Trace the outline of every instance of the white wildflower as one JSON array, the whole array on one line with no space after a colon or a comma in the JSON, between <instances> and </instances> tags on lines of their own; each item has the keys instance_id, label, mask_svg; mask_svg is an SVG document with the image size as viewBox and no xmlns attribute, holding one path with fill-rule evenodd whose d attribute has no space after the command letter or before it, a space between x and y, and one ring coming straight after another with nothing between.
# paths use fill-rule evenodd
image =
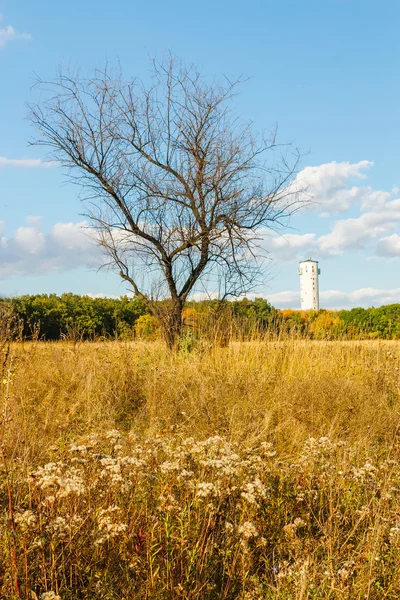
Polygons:
<instances>
[{"instance_id":1,"label":"white wildflower","mask_svg":"<svg viewBox=\"0 0 400 600\"><path fill-rule=\"evenodd\" d=\"M115 429L114 429L106 432L105 436L109 441L110 439L111 443L115 445L121 438L122 437L119 431Z\"/></svg>"},{"instance_id":2,"label":"white wildflower","mask_svg":"<svg viewBox=\"0 0 400 600\"><path fill-rule=\"evenodd\" d=\"M240 525L238 529L238 533L246 540L248 540L251 538L257 537L258 535L257 529L253 523L249 521L247 521Z\"/></svg>"},{"instance_id":3,"label":"white wildflower","mask_svg":"<svg viewBox=\"0 0 400 600\"><path fill-rule=\"evenodd\" d=\"M260 445L260 449L263 456L263 457L268 458L272 458L276 456L276 451L273 450L273 444L268 442L262 442Z\"/></svg>"},{"instance_id":4,"label":"white wildflower","mask_svg":"<svg viewBox=\"0 0 400 600\"><path fill-rule=\"evenodd\" d=\"M49 463L40 468L32 475L36 481L37 486L44 490L51 488L53 489L53 495L59 498L62 498L71 495L80 495L84 493L85 489L81 471L73 467L60 463Z\"/></svg>"},{"instance_id":5,"label":"white wildflower","mask_svg":"<svg viewBox=\"0 0 400 600\"><path fill-rule=\"evenodd\" d=\"M83 523L83 518L78 515L74 515L68 519L62 516L55 517L53 521L49 522L46 528L48 532L61 540L63 540L72 534L72 530L77 528Z\"/></svg>"},{"instance_id":6,"label":"white wildflower","mask_svg":"<svg viewBox=\"0 0 400 600\"><path fill-rule=\"evenodd\" d=\"M100 462L104 468L101 472L100 475L101 478L109 477L113 483L118 483L123 482L124 478L122 477L121 470L121 466L120 461L111 457L101 458Z\"/></svg>"},{"instance_id":7,"label":"white wildflower","mask_svg":"<svg viewBox=\"0 0 400 600\"><path fill-rule=\"evenodd\" d=\"M218 495L218 491L216 487L213 483L209 482L201 482L197 484L197 488L196 497L199 498L206 498L210 496L214 496Z\"/></svg>"},{"instance_id":8,"label":"white wildflower","mask_svg":"<svg viewBox=\"0 0 400 600\"><path fill-rule=\"evenodd\" d=\"M121 466L134 467L138 469L142 469L145 465L144 461L133 456L123 456L119 458L119 463Z\"/></svg>"},{"instance_id":9,"label":"white wildflower","mask_svg":"<svg viewBox=\"0 0 400 600\"><path fill-rule=\"evenodd\" d=\"M181 470L181 466L178 461L172 461L174 462L169 461L165 461L160 465L160 469L162 473L172 472L175 471L179 471Z\"/></svg>"},{"instance_id":10,"label":"white wildflower","mask_svg":"<svg viewBox=\"0 0 400 600\"><path fill-rule=\"evenodd\" d=\"M376 475L377 471L376 467L372 465L368 460L362 467L352 467L352 474L353 478L357 481L362 481L366 479L373 479Z\"/></svg>"},{"instance_id":11,"label":"white wildflower","mask_svg":"<svg viewBox=\"0 0 400 600\"><path fill-rule=\"evenodd\" d=\"M175 511L179 509L180 508L178 503L175 497L170 493L164 493L166 494L161 494L159 497L159 501L158 510L163 511Z\"/></svg>"},{"instance_id":12,"label":"white wildflower","mask_svg":"<svg viewBox=\"0 0 400 600\"><path fill-rule=\"evenodd\" d=\"M69 527L67 522L65 518L61 516L57 516L45 529L57 537L62 540L68 536L69 532Z\"/></svg>"},{"instance_id":13,"label":"white wildflower","mask_svg":"<svg viewBox=\"0 0 400 600\"><path fill-rule=\"evenodd\" d=\"M181 470L179 473L177 478L178 480L179 481L191 479L194 475L193 471L189 471L185 469L181 469Z\"/></svg>"},{"instance_id":14,"label":"white wildflower","mask_svg":"<svg viewBox=\"0 0 400 600\"><path fill-rule=\"evenodd\" d=\"M23 531L24 531L35 525L37 521L36 515L30 510L26 510L24 511L15 513L14 518L15 522L19 527Z\"/></svg>"},{"instance_id":15,"label":"white wildflower","mask_svg":"<svg viewBox=\"0 0 400 600\"><path fill-rule=\"evenodd\" d=\"M117 522L115 520L121 510L117 505L113 505L105 509L101 509L98 514L98 535L95 541L95 545L100 545L113 538L117 537L127 529L127 523Z\"/></svg>"},{"instance_id":16,"label":"white wildflower","mask_svg":"<svg viewBox=\"0 0 400 600\"><path fill-rule=\"evenodd\" d=\"M80 457L74 457L71 459L71 463L85 464L87 463L87 459Z\"/></svg>"},{"instance_id":17,"label":"white wildflower","mask_svg":"<svg viewBox=\"0 0 400 600\"><path fill-rule=\"evenodd\" d=\"M73 453L74 452L78 453L85 454L88 452L89 447L85 445L78 445L72 444L69 449L69 452Z\"/></svg>"},{"instance_id":18,"label":"white wildflower","mask_svg":"<svg viewBox=\"0 0 400 600\"><path fill-rule=\"evenodd\" d=\"M42 503L42 505L47 506L54 504L54 503L56 499L54 495L47 495Z\"/></svg>"},{"instance_id":19,"label":"white wildflower","mask_svg":"<svg viewBox=\"0 0 400 600\"><path fill-rule=\"evenodd\" d=\"M389 536L391 539L398 538L400 534L400 523L396 522L396 524L390 528L389 535Z\"/></svg>"},{"instance_id":20,"label":"white wildflower","mask_svg":"<svg viewBox=\"0 0 400 600\"><path fill-rule=\"evenodd\" d=\"M85 492L85 488L82 477L78 471L71 471L70 474L66 475L58 480L59 489L58 492L58 496L61 498L66 497L70 495L81 495Z\"/></svg>"},{"instance_id":21,"label":"white wildflower","mask_svg":"<svg viewBox=\"0 0 400 600\"><path fill-rule=\"evenodd\" d=\"M293 522L289 524L284 526L283 529L284 533L289 537L294 537L300 528L305 527L306 523L303 519L299 518L296 518Z\"/></svg>"},{"instance_id":22,"label":"white wildflower","mask_svg":"<svg viewBox=\"0 0 400 600\"><path fill-rule=\"evenodd\" d=\"M254 481L246 484L242 487L241 497L251 504L258 505L258 500L265 498L266 494L266 490L260 479L256 478Z\"/></svg>"},{"instance_id":23,"label":"white wildflower","mask_svg":"<svg viewBox=\"0 0 400 600\"><path fill-rule=\"evenodd\" d=\"M258 540L258 545L262 546L260 547L265 547L267 544L267 539L264 537L260 537Z\"/></svg>"}]
</instances>

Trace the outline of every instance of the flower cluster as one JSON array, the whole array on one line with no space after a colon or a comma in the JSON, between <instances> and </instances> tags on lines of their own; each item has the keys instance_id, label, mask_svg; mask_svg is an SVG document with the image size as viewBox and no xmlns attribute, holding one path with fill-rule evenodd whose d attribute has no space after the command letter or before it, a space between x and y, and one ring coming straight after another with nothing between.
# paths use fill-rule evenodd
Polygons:
<instances>
[{"instance_id":1,"label":"flower cluster","mask_svg":"<svg viewBox=\"0 0 400 600\"><path fill-rule=\"evenodd\" d=\"M325 542L335 529L342 537L343 555L336 569L319 570L317 577L342 590L355 583L359 571L353 560L362 551L346 545L354 530L363 531L363 540L374 539L374 515L379 514L380 548L376 555L396 556L400 546L399 513L400 466L396 460L388 459L377 464L370 458L361 461L341 442L335 442L326 437L307 439L298 458L278 459L272 444L265 442L249 446L234 444L220 436L199 440L159 435L146 439L113 431L91 436L67 447L51 448L54 460L35 470L21 485L21 505L15 507L14 518L17 543L32 565L32 576L42 583L42 589L58 589L58 581L78 581L77 565L82 564L82 580L88 565L126 565L125 590L135 573L135 582L147 581L149 570L165 578L176 576L171 588L191 598L190 582L195 564L209 565L210 572L233 573L239 567L249 574L249 581L243 597L262 597L262 590L285 585L296 589L309 576L309 555L323 555ZM57 574L50 583L40 577L44 561L49 561L49 571ZM263 582L258 577L260 560L265 574ZM55 593L44 591L44 598L56 598ZM153 574L153 585L158 586L158 576ZM184 565L188 571L180 572L177 565ZM385 561L375 561L377 570ZM217 584L209 580L210 591ZM96 586L95 597L102 597Z\"/></svg>"}]
</instances>

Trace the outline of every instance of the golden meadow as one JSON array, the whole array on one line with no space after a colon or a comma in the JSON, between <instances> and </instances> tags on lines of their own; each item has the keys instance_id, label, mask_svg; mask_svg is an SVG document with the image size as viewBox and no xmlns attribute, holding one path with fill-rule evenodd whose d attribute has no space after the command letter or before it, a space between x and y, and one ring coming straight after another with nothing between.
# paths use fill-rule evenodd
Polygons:
<instances>
[{"instance_id":1,"label":"golden meadow","mask_svg":"<svg viewBox=\"0 0 400 600\"><path fill-rule=\"evenodd\" d=\"M161 341L111 342L4 342L1 348L1 445L0 597L6 599L213 599L375 599L400 597L400 471L399 392L400 347L396 341L312 341L290 338L278 341L229 342L225 347L203 343L170 354Z\"/></svg>"}]
</instances>

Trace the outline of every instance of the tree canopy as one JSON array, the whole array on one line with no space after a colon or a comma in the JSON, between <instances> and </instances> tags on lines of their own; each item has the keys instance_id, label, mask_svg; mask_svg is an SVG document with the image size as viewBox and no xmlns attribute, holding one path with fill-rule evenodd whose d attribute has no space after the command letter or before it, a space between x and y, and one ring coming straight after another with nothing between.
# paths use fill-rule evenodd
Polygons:
<instances>
[{"instance_id":1,"label":"tree canopy","mask_svg":"<svg viewBox=\"0 0 400 600\"><path fill-rule=\"evenodd\" d=\"M108 69L98 71L88 80L76 74L62 73L53 82L39 82L48 98L31 108L31 118L39 135L35 142L50 149L54 158L82 188L87 214L95 231L95 240L102 246L112 265L159 321L169 347L175 345L182 328L182 313L186 301L200 282L216 287L222 298L242 295L252 289L262 268L260 240L268 229L284 227L290 214L302 205L305 195L291 184L300 156L292 147L279 147L274 133L268 137L254 132L252 127L234 116L229 105L240 82L226 79L209 81L195 68L171 59L159 64L153 62L152 79L148 85L136 79L124 80L120 74Z\"/></svg>"}]
</instances>

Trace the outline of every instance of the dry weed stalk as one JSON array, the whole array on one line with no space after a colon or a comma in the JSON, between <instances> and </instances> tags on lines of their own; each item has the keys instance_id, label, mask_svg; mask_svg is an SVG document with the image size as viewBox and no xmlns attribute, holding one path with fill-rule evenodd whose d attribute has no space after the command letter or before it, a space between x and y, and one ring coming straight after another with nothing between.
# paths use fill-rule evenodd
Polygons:
<instances>
[{"instance_id":1,"label":"dry weed stalk","mask_svg":"<svg viewBox=\"0 0 400 600\"><path fill-rule=\"evenodd\" d=\"M196 349L171 356L161 344L83 343L34 344L11 345L17 364L9 391L9 421L4 431L4 453L12 458L12 508L20 594L26 598L97 599L137 598L168 599L320 599L398 598L400 580L397 555L400 549L399 386L398 365L400 353L396 343L315 343L289 339L285 342L233 344L226 348ZM0 597L9 598L15 593L15 572L12 547L0 548ZM10 527L9 505L0 524L3 531ZM0 491L7 500L7 484Z\"/></svg>"}]
</instances>

